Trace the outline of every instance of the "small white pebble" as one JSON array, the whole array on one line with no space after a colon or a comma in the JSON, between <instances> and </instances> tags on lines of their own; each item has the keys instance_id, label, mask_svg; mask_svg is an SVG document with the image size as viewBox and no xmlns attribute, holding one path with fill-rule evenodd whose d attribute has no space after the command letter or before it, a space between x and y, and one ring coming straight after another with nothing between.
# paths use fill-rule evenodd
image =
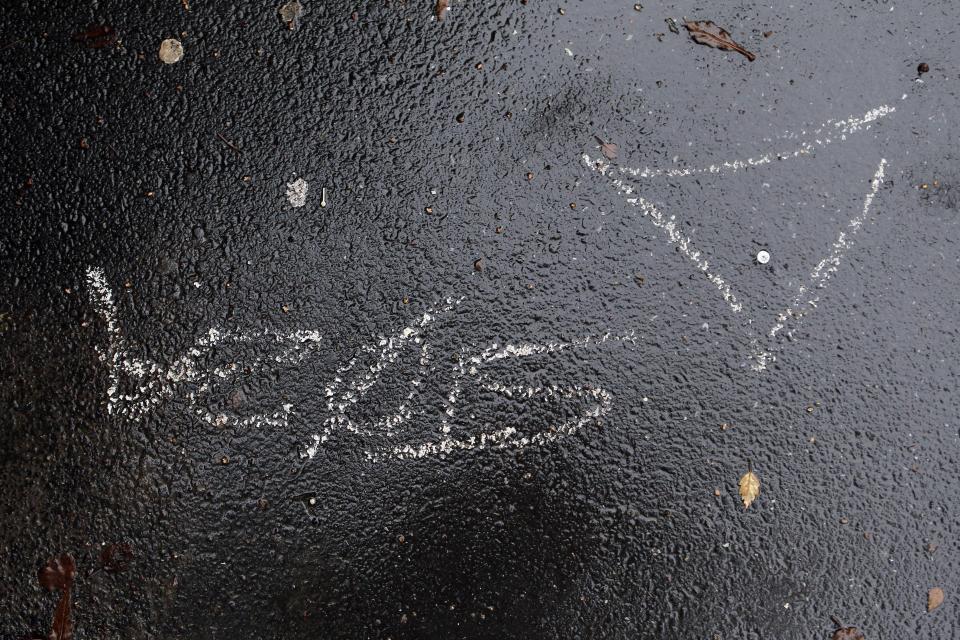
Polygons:
<instances>
[{"instance_id":1,"label":"small white pebble","mask_svg":"<svg viewBox=\"0 0 960 640\"><path fill-rule=\"evenodd\" d=\"M770 259L770 254L766 250L762 250L757 253L756 257L756 261L760 264L767 264Z\"/></svg>"},{"instance_id":2,"label":"small white pebble","mask_svg":"<svg viewBox=\"0 0 960 640\"><path fill-rule=\"evenodd\" d=\"M170 38L162 41L159 51L159 57L161 61L167 64L173 64L178 62L183 58L184 50L180 41L175 39Z\"/></svg>"}]
</instances>

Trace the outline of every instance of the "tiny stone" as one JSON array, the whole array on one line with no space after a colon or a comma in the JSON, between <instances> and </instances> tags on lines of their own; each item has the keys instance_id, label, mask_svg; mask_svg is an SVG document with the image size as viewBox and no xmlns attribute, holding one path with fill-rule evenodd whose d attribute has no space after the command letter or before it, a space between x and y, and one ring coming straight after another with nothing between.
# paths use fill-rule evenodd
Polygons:
<instances>
[{"instance_id":1,"label":"tiny stone","mask_svg":"<svg viewBox=\"0 0 960 640\"><path fill-rule=\"evenodd\" d=\"M926 63L920 63L918 66L917 71L918 69L918 74L923 74L929 72L930 69L928 64Z\"/></svg>"},{"instance_id":2,"label":"tiny stone","mask_svg":"<svg viewBox=\"0 0 960 640\"><path fill-rule=\"evenodd\" d=\"M642 4L638 3L635 3L633 7L635 11L639 11L638 12L642 11L643 7Z\"/></svg>"},{"instance_id":3,"label":"tiny stone","mask_svg":"<svg viewBox=\"0 0 960 640\"><path fill-rule=\"evenodd\" d=\"M763 265L768 263L770 259L770 254L765 250L760 250L756 256L756 260L759 264Z\"/></svg>"},{"instance_id":4,"label":"tiny stone","mask_svg":"<svg viewBox=\"0 0 960 640\"><path fill-rule=\"evenodd\" d=\"M459 123L463 123L465 120L465 114L466 113L462 112L456 116L456 121Z\"/></svg>"},{"instance_id":5,"label":"tiny stone","mask_svg":"<svg viewBox=\"0 0 960 640\"><path fill-rule=\"evenodd\" d=\"M278 9L279 14L281 19L288 28L292 30L296 28L297 21L302 12L303 8L301 4L296 0L294 0L285 4Z\"/></svg>"},{"instance_id":6,"label":"tiny stone","mask_svg":"<svg viewBox=\"0 0 960 640\"><path fill-rule=\"evenodd\" d=\"M159 57L161 61L167 64L173 64L178 62L183 58L184 50L180 41L175 39L170 38L162 41L159 51Z\"/></svg>"}]
</instances>

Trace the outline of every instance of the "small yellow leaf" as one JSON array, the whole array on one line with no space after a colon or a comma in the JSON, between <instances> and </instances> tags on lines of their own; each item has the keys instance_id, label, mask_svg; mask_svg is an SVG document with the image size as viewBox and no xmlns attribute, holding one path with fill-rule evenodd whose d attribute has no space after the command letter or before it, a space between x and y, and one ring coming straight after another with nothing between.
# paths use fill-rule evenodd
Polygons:
<instances>
[{"instance_id":1,"label":"small yellow leaf","mask_svg":"<svg viewBox=\"0 0 960 640\"><path fill-rule=\"evenodd\" d=\"M744 504L745 508L749 508L759 495L760 491L760 481L757 475L751 470L742 476L739 481L739 493Z\"/></svg>"},{"instance_id":2,"label":"small yellow leaf","mask_svg":"<svg viewBox=\"0 0 960 640\"><path fill-rule=\"evenodd\" d=\"M944 600L944 593L942 589L938 587L934 587L929 590L927 608L928 612L932 611L940 606Z\"/></svg>"}]
</instances>

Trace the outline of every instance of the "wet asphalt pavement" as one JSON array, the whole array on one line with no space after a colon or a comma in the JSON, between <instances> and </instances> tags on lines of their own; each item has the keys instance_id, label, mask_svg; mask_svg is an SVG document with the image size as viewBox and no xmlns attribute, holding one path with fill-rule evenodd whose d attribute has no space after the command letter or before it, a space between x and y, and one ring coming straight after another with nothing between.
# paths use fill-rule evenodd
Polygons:
<instances>
[{"instance_id":1,"label":"wet asphalt pavement","mask_svg":"<svg viewBox=\"0 0 960 640\"><path fill-rule=\"evenodd\" d=\"M830 638L834 616L872 639L960 637L958 342L960 218L957 118L959 5L945 0L756 3L581 1L454 1L440 23L432 1L346 3L305 0L294 30L283 25L273 3L12 1L0 17L3 145L0 307L0 638L48 633L58 597L39 587L37 571L50 557L70 552L79 566L73 594L76 638ZM664 20L715 20L758 59L697 45ZM102 546L128 542L134 558L125 572L95 571ZM762 481L759 498L745 510L736 483L751 467ZM184 59L168 66L157 57L164 38L181 40ZM944 604L927 612L928 590L943 588Z\"/></svg>"}]
</instances>

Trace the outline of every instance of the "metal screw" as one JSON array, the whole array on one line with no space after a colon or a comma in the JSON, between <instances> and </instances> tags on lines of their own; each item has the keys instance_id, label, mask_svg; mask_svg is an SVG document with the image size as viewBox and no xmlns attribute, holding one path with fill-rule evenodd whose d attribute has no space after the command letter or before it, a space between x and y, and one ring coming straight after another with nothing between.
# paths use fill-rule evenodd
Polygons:
<instances>
[{"instance_id":1,"label":"metal screw","mask_svg":"<svg viewBox=\"0 0 960 640\"><path fill-rule=\"evenodd\" d=\"M326 189L324 186L321 191L321 200L320 205L323 209L327 206L326 195Z\"/></svg>"}]
</instances>

